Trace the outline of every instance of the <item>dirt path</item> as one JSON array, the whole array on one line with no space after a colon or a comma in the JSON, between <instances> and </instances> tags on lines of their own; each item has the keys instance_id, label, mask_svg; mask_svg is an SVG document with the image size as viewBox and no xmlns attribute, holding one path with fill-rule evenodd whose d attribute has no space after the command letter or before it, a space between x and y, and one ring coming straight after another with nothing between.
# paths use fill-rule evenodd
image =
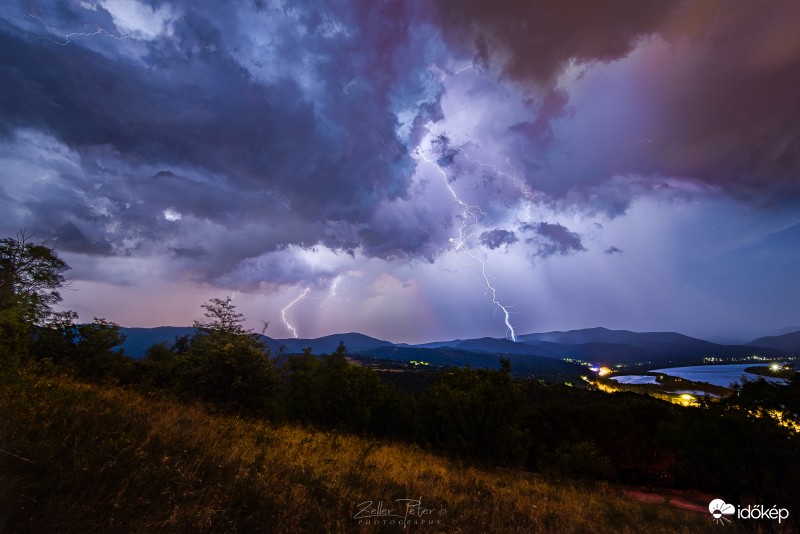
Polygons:
<instances>
[{"instance_id":1,"label":"dirt path","mask_svg":"<svg viewBox=\"0 0 800 534\"><path fill-rule=\"evenodd\" d=\"M624 494L639 501L649 503L666 503L679 508L705 514L709 514L708 505L715 497L711 495L694 490L658 489L639 487L629 487L621 489Z\"/></svg>"}]
</instances>

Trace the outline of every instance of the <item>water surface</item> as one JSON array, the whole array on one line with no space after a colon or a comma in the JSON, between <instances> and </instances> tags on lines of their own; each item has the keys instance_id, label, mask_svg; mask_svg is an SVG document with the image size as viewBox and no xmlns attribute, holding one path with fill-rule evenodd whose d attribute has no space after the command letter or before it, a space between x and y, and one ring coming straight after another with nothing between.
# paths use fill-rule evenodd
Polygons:
<instances>
[{"instance_id":1,"label":"water surface","mask_svg":"<svg viewBox=\"0 0 800 534\"><path fill-rule=\"evenodd\" d=\"M703 382L719 386L728 387L733 383L739 383L742 377L752 380L756 380L762 376L745 372L745 368L757 366L769 366L772 362L750 362L752 363L730 364L721 364L694 366L666 368L652 371L654 373L662 373L667 375L698 382ZM781 384L786 384L786 379L773 377L762 377L768 381Z\"/></svg>"}]
</instances>

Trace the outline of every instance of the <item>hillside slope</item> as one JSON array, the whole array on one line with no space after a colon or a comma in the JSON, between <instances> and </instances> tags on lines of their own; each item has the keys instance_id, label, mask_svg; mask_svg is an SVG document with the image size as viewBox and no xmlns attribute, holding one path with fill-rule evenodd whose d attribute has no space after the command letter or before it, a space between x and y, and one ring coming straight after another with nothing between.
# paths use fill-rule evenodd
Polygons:
<instances>
[{"instance_id":1,"label":"hillside slope","mask_svg":"<svg viewBox=\"0 0 800 534\"><path fill-rule=\"evenodd\" d=\"M782 350L794 354L800 354L800 331L776 336L767 336L756 339L747 344L750 346L759 347L764 347Z\"/></svg>"},{"instance_id":2,"label":"hillside slope","mask_svg":"<svg viewBox=\"0 0 800 534\"><path fill-rule=\"evenodd\" d=\"M477 469L425 452L416 447L300 428L211 415L196 407L120 389L82 384L66 379L23 375L5 379L0 395L0 449L0 532L112 532L397 532L398 525L376 526L354 518L369 500L400 512L406 505L397 499L418 499L436 523L412 530L430 532L571 532L594 533L623 532L701 532L711 524L707 514L679 510L662 503L637 503L610 486L577 486L565 481L554 485L526 472Z\"/></svg>"}]
</instances>

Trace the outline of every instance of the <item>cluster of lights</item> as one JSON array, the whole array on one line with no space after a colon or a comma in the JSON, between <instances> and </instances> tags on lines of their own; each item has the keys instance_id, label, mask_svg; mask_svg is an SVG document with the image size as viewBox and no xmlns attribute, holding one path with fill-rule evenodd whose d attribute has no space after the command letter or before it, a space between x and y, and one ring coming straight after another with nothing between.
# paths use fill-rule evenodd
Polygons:
<instances>
[{"instance_id":1,"label":"cluster of lights","mask_svg":"<svg viewBox=\"0 0 800 534\"><path fill-rule=\"evenodd\" d=\"M607 376L613 372L613 370L608 367L603 366L599 367L597 366L593 366L589 369L596 373L598 377L603 377Z\"/></svg>"}]
</instances>

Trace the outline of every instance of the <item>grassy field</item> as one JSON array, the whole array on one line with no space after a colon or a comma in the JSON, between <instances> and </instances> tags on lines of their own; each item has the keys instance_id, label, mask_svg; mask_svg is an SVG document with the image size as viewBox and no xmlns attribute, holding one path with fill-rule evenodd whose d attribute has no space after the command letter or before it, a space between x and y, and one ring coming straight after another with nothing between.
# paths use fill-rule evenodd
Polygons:
<instances>
[{"instance_id":1,"label":"grassy field","mask_svg":"<svg viewBox=\"0 0 800 534\"><path fill-rule=\"evenodd\" d=\"M71 379L25 373L2 377L0 406L0 532L402 532L394 516L376 524L355 518L365 501L409 519L408 532L520 532L631 533L735 531L732 525L715 529L709 515L681 510L667 505L637 502L612 487L548 481L528 473L478 468L435 455L409 445L388 443L311 429L209 414L201 406L187 406L157 394L149 395L110 386L87 385ZM427 523L421 526L398 499L420 499Z\"/></svg>"}]
</instances>

